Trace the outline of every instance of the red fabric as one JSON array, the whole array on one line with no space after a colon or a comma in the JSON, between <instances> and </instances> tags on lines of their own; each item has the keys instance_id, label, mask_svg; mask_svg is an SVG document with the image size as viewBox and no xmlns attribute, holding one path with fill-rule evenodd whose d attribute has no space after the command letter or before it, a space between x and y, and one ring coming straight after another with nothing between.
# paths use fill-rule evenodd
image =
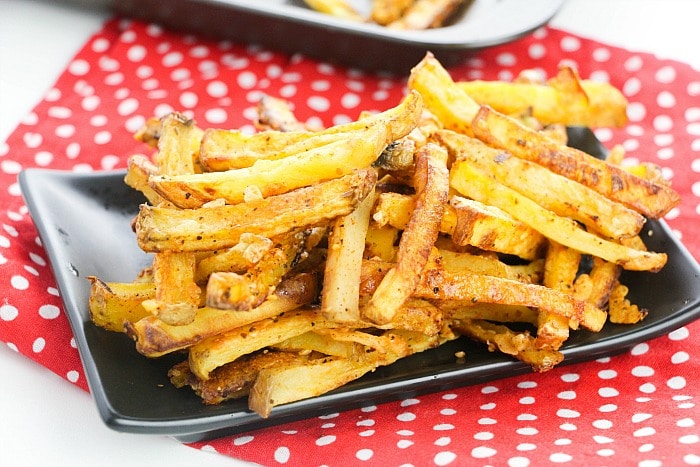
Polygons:
<instances>
[{"instance_id":1,"label":"red fabric","mask_svg":"<svg viewBox=\"0 0 700 467\"><path fill-rule=\"evenodd\" d=\"M325 126L356 118L362 109L382 110L396 104L405 91L405 80L337 68L299 56L290 56L225 42L212 42L166 32L155 26L115 19L107 22L68 65L61 77L0 149L0 194L2 201L0 244L0 340L86 390L84 374L45 254L19 192L16 176L22 168L37 167L87 171L123 167L131 153L145 150L131 135L147 118L172 109L183 110L204 126L237 127L250 124L251 112L261 93L282 96L293 102L302 119L318 118ZM622 464L671 465L700 463L700 444L697 399L700 394L700 323L696 322L618 356L557 368L545 374L532 374L311 419L191 446L267 465L472 465L479 464L521 466L570 461L578 465ZM700 74L687 65L613 47L547 27L514 43L485 50L463 65L451 68L454 78L508 79L524 68L539 68L551 75L561 61L574 62L583 78L606 79L624 91L630 101L631 122L625 129L596 132L607 145L622 143L630 156L662 165L683 198L683 204L668 215L667 221L695 257L700 259L700 241L697 228L700 209Z\"/></svg>"}]
</instances>

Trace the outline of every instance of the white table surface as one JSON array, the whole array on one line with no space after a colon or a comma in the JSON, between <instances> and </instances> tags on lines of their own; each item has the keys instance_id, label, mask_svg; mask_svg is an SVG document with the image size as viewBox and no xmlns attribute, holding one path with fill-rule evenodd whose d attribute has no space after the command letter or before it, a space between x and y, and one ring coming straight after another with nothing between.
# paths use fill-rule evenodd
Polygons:
<instances>
[{"instance_id":1,"label":"white table surface","mask_svg":"<svg viewBox=\"0 0 700 467\"><path fill-rule=\"evenodd\" d=\"M166 437L118 433L107 428L100 419L90 395L41 366L0 344L0 365L3 377L0 386L0 466L110 466L133 465L164 466L235 466L250 465L221 455L198 451ZM82 44L98 29L109 14L91 9L80 9L58 2L27 0L0 0L0 141L4 141L20 121L37 103ZM635 50L653 52L660 57L681 60L700 70L700 0L569 0L550 24L578 34Z\"/></svg>"}]
</instances>

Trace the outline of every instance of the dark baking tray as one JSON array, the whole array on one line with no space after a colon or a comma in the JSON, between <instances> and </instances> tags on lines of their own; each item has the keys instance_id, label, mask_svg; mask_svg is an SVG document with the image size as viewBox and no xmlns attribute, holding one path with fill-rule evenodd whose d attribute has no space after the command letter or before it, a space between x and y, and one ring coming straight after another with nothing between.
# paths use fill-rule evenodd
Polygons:
<instances>
[{"instance_id":1,"label":"dark baking tray","mask_svg":"<svg viewBox=\"0 0 700 467\"><path fill-rule=\"evenodd\" d=\"M184 356L148 359L137 353L133 342L124 335L99 329L90 322L87 306L90 285L84 276L95 275L107 281L130 281L151 259L137 247L130 222L143 198L123 183L124 172L81 173L30 169L19 174L20 186L49 257L84 366L87 380L99 411L106 424L117 431L170 435L185 441L193 441L247 431L331 412L345 410L530 372L530 367L497 352L489 352L482 346L463 337L442 347L409 357L383 368L328 394L274 408L269 419L263 419L247 409L246 400L228 402L206 407L190 389L177 389L168 382L167 370ZM623 272L623 282L629 286L631 301L651 310L648 317L637 325L616 325L608 323L599 334L576 330L563 348L564 365L622 352L639 342L665 334L700 317L700 267L663 221L649 222L642 233L651 250L668 252L669 262L659 274ZM588 129L569 129L571 144L595 153L603 149ZM466 351L466 362L456 361L455 351Z\"/></svg>"},{"instance_id":2,"label":"dark baking tray","mask_svg":"<svg viewBox=\"0 0 700 467\"><path fill-rule=\"evenodd\" d=\"M372 71L386 71L404 75L430 50L445 67L464 62L476 50L511 41L528 34L548 21L558 10L564 0L475 0L467 2L451 23L444 27L421 31L396 31L374 24L354 22L337 18L310 10L301 0L92 0L109 4L117 14L159 23L171 29L258 45L292 54L298 52L321 60ZM370 0L350 0L359 11L368 12Z\"/></svg>"}]
</instances>

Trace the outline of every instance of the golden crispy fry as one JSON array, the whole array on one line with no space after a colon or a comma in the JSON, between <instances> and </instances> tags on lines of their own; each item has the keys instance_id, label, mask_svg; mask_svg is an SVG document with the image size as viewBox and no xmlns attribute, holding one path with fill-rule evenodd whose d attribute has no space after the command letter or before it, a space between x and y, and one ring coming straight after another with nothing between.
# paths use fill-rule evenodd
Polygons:
<instances>
[{"instance_id":1,"label":"golden crispy fry","mask_svg":"<svg viewBox=\"0 0 700 467\"><path fill-rule=\"evenodd\" d=\"M551 240L545 257L543 285L555 290L572 295L575 281L581 259L581 253ZM570 324L567 318L551 312L540 312L538 317L536 342L539 348L547 347L555 350L559 349L569 336L569 330Z\"/></svg>"},{"instance_id":2,"label":"golden crispy fry","mask_svg":"<svg viewBox=\"0 0 700 467\"><path fill-rule=\"evenodd\" d=\"M156 205L162 203L163 199L149 186L148 181L149 177L158 173L158 167L145 155L137 154L129 157L127 168L127 172L124 179L125 184L143 193L149 203Z\"/></svg>"},{"instance_id":3,"label":"golden crispy fry","mask_svg":"<svg viewBox=\"0 0 700 467\"><path fill-rule=\"evenodd\" d=\"M348 359L358 359L363 351L362 345L352 341L343 341L337 340L327 333L310 331L300 335L291 337L273 345L274 349L282 350L288 352L296 352L302 355L307 355L313 352L318 352L326 355L340 357Z\"/></svg>"},{"instance_id":4,"label":"golden crispy fry","mask_svg":"<svg viewBox=\"0 0 700 467\"><path fill-rule=\"evenodd\" d=\"M396 250L396 246L398 242L399 234L399 229L388 225L381 227L370 223L365 240L365 256L368 258L377 258L384 261L391 262L395 261Z\"/></svg>"},{"instance_id":5,"label":"golden crispy fry","mask_svg":"<svg viewBox=\"0 0 700 467\"><path fill-rule=\"evenodd\" d=\"M148 316L135 322L127 322L125 326L127 334L135 341L137 352L149 357L156 357L189 347L205 338L262 320L274 317L315 301L321 286L315 274L301 273L282 280L272 296L255 309L240 313L206 307L198 309L192 322L185 325L170 325L153 316Z\"/></svg>"},{"instance_id":6,"label":"golden crispy fry","mask_svg":"<svg viewBox=\"0 0 700 467\"><path fill-rule=\"evenodd\" d=\"M538 321L539 312L535 309L524 306L516 305L507 305L488 303L482 303L468 304L461 301L454 301L444 300L439 303L441 309L445 315L445 319L452 321L471 320L479 319L489 321L504 323L527 323L536 325Z\"/></svg>"},{"instance_id":7,"label":"golden crispy fry","mask_svg":"<svg viewBox=\"0 0 700 467\"><path fill-rule=\"evenodd\" d=\"M525 223L518 220L500 208L474 200L454 195L450 200L450 206L454 213L456 221L452 233L452 239L455 244L463 246L470 245L484 250L513 255L528 260L539 258L545 244L545 237L535 229Z\"/></svg>"},{"instance_id":8,"label":"golden crispy fry","mask_svg":"<svg viewBox=\"0 0 700 467\"><path fill-rule=\"evenodd\" d=\"M501 148L520 158L532 161L548 168L554 172L576 181L650 218L657 219L663 216L680 202L679 194L666 185L656 183L636 176L618 167L573 148L552 141L543 135L520 124L515 120L486 107L482 107L472 122L472 129L477 137L491 146Z\"/></svg>"},{"instance_id":9,"label":"golden crispy fry","mask_svg":"<svg viewBox=\"0 0 700 467\"><path fill-rule=\"evenodd\" d=\"M321 308L322 312L327 319L340 323L347 322L355 322L360 320L359 295L361 268L371 210L374 203L374 191L371 191L353 212L347 215L337 218L334 222L329 233L328 242L328 249L324 271L324 281Z\"/></svg>"},{"instance_id":10,"label":"golden crispy fry","mask_svg":"<svg viewBox=\"0 0 700 467\"><path fill-rule=\"evenodd\" d=\"M327 357L312 359L301 364L281 365L262 370L250 392L249 399L249 408L264 418L269 416L273 407L283 404L316 396L337 388L373 370L379 366L388 365L403 357L432 348L449 339L453 339L455 335L437 336L429 336L419 333L396 331L387 331L387 338L393 342L392 348L383 353L375 352L366 353L363 359L353 360L335 357ZM397 348L401 349L401 353L394 353Z\"/></svg>"},{"instance_id":11,"label":"golden crispy fry","mask_svg":"<svg viewBox=\"0 0 700 467\"><path fill-rule=\"evenodd\" d=\"M388 28L403 30L420 30L439 27L443 26L461 4L463 4L465 0L415 0L403 13L401 17L387 25Z\"/></svg>"},{"instance_id":12,"label":"golden crispy fry","mask_svg":"<svg viewBox=\"0 0 700 467\"><path fill-rule=\"evenodd\" d=\"M537 308L541 311L552 312L566 317L575 324L578 323L585 328L594 331L600 331L606 319L606 313L593 305L574 298L569 295L535 284L527 284L507 279L484 275L468 273L449 273L438 267L431 267L424 270L414 293L417 297L436 300L461 300L474 303L478 302L511 305L520 305Z\"/></svg>"},{"instance_id":13,"label":"golden crispy fry","mask_svg":"<svg viewBox=\"0 0 700 467\"><path fill-rule=\"evenodd\" d=\"M627 99L620 91L608 83L581 79L572 67L562 66L556 75L545 83L489 81L478 80L457 82L459 86L479 104L487 105L504 114L511 115L530 111L533 117L543 124L560 124L576 126L603 127L621 127L627 123Z\"/></svg>"},{"instance_id":14,"label":"golden crispy fry","mask_svg":"<svg viewBox=\"0 0 700 467\"><path fill-rule=\"evenodd\" d=\"M213 370L209 379L203 380L196 377L190 369L187 361L182 362L169 369L168 376L173 385L179 388L189 385L205 404L211 405L220 403L226 400L236 399L246 397L262 369L277 366L286 366L299 363L308 360L308 356L290 352L270 351L263 351L250 354Z\"/></svg>"},{"instance_id":15,"label":"golden crispy fry","mask_svg":"<svg viewBox=\"0 0 700 467\"><path fill-rule=\"evenodd\" d=\"M151 252L166 251L213 251L224 248L235 247L244 233L274 237L303 227L314 226L351 212L367 195L376 183L376 172L371 169L365 169L346 176L283 194L236 205L229 205L193 210L182 210L153 207L142 205L135 223L135 229L139 246L145 251Z\"/></svg>"},{"instance_id":16,"label":"golden crispy fry","mask_svg":"<svg viewBox=\"0 0 700 467\"><path fill-rule=\"evenodd\" d=\"M434 134L435 139L448 149L452 157L461 160L467 160L482 170L489 173L496 180L535 201L543 207L561 216L571 218L580 222L605 237L616 238L629 237L637 234L641 229L645 221L643 216L619 203L610 200L602 195L583 185L553 172L537 164L512 156L506 152L488 146L476 139L449 131L439 131Z\"/></svg>"},{"instance_id":17,"label":"golden crispy fry","mask_svg":"<svg viewBox=\"0 0 700 467\"><path fill-rule=\"evenodd\" d=\"M624 324L634 324L644 319L648 315L648 310L644 309L640 309L637 305L631 303L626 297L629 289L624 285L617 283L612 289L609 299L609 308L610 322Z\"/></svg>"},{"instance_id":18,"label":"golden crispy fry","mask_svg":"<svg viewBox=\"0 0 700 467\"><path fill-rule=\"evenodd\" d=\"M403 233L398 248L396 265L388 273L377 288L368 304L362 309L362 315L372 322L379 324L385 324L391 321L396 311L411 294L417 281L418 275L426 263L433 245L439 233L439 228L447 199L449 187L446 150L428 143L419 150L416 163L416 204L410 221Z\"/></svg>"},{"instance_id":19,"label":"golden crispy fry","mask_svg":"<svg viewBox=\"0 0 700 467\"><path fill-rule=\"evenodd\" d=\"M600 238L580 228L576 222L570 219L561 217L496 181L490 176L474 167L467 161L458 161L453 164L450 178L451 186L464 195L501 208L516 219L527 224L549 238L584 253L588 253L618 264L626 269L635 270L658 271L665 265L667 257L665 253L654 253L638 250Z\"/></svg>"},{"instance_id":20,"label":"golden crispy fry","mask_svg":"<svg viewBox=\"0 0 700 467\"><path fill-rule=\"evenodd\" d=\"M257 129L262 130L272 130L284 132L295 131L307 131L308 129L306 125L298 120L294 114L287 100L282 99L267 95L262 97L258 103L258 119L254 122Z\"/></svg>"},{"instance_id":21,"label":"golden crispy fry","mask_svg":"<svg viewBox=\"0 0 700 467\"><path fill-rule=\"evenodd\" d=\"M255 186L263 197L284 193L288 191L345 175L356 169L366 168L377 159L386 146L395 140L404 136L415 128L421 113L421 96L417 93L411 93L396 107L366 120L364 129L353 132L346 138L290 156L274 160L259 159L252 166L236 170L170 177L160 176L151 178L150 182L153 189L175 205L182 208L197 208L208 202L221 198L231 205L244 201L246 191Z\"/></svg>"},{"instance_id":22,"label":"golden crispy fry","mask_svg":"<svg viewBox=\"0 0 700 467\"><path fill-rule=\"evenodd\" d=\"M363 17L345 0L303 0L307 5L316 11L340 18L355 21L364 21Z\"/></svg>"},{"instance_id":23,"label":"golden crispy fry","mask_svg":"<svg viewBox=\"0 0 700 467\"><path fill-rule=\"evenodd\" d=\"M323 357L305 361L294 365L279 365L261 370L250 392L248 402L249 409L256 412L263 418L269 417L273 407L291 402L321 395L359 378L377 367L376 362L351 360L337 357Z\"/></svg>"},{"instance_id":24,"label":"golden crispy fry","mask_svg":"<svg viewBox=\"0 0 700 467\"><path fill-rule=\"evenodd\" d=\"M561 362L564 357L560 352L550 349L541 349L537 347L535 339L526 332L514 332L506 326L492 323L484 320L460 320L455 325L456 330L488 345L491 351L497 350L506 354L511 355L532 367L533 371L541 372L548 371Z\"/></svg>"},{"instance_id":25,"label":"golden crispy fry","mask_svg":"<svg viewBox=\"0 0 700 467\"><path fill-rule=\"evenodd\" d=\"M449 74L435 57L431 53L427 53L423 60L412 69L408 79L408 88L422 93L425 108L437 117L444 128L470 135L472 134L471 123L479 110L480 106L459 86L454 82Z\"/></svg>"},{"instance_id":26,"label":"golden crispy fry","mask_svg":"<svg viewBox=\"0 0 700 467\"><path fill-rule=\"evenodd\" d=\"M207 283L206 294L206 303L208 307L243 311L247 311L258 306L270 295L303 254L306 237L305 231L297 231L289 234L282 238L276 246L265 253L256 264L243 274L238 274L234 272L215 272L211 274Z\"/></svg>"},{"instance_id":27,"label":"golden crispy fry","mask_svg":"<svg viewBox=\"0 0 700 467\"><path fill-rule=\"evenodd\" d=\"M189 348L189 364L192 371L198 378L206 380L212 370L247 354L306 332L338 325L325 319L313 309L301 308L275 317L257 321L201 340Z\"/></svg>"},{"instance_id":28,"label":"golden crispy fry","mask_svg":"<svg viewBox=\"0 0 700 467\"><path fill-rule=\"evenodd\" d=\"M137 321L151 314L141 305L144 300L155 298L155 284L148 282L118 283L114 282L106 283L92 275L87 277L91 284L91 289L88 304L91 319L93 323L108 330L118 332L125 332L124 323L130 321Z\"/></svg>"},{"instance_id":29,"label":"golden crispy fry","mask_svg":"<svg viewBox=\"0 0 700 467\"><path fill-rule=\"evenodd\" d=\"M444 249L439 249L439 253L441 264L448 272L467 272L477 274L482 274L514 280L526 283L539 283L543 273L543 268L544 262L540 260L536 260L524 265L509 265L493 257L484 255L477 255L464 252L456 252Z\"/></svg>"},{"instance_id":30,"label":"golden crispy fry","mask_svg":"<svg viewBox=\"0 0 700 467\"><path fill-rule=\"evenodd\" d=\"M199 259L196 266L195 279L197 283L206 283L210 275L215 272L232 272L243 273L252 267L261 260L263 256L273 248L274 244L273 240L263 236L246 233L241 235L238 243L233 247L211 253L204 257Z\"/></svg>"},{"instance_id":31,"label":"golden crispy fry","mask_svg":"<svg viewBox=\"0 0 700 467\"><path fill-rule=\"evenodd\" d=\"M399 19L403 15L407 8L411 6L416 0L372 0L372 7L370 15L371 20L380 25L387 25Z\"/></svg>"},{"instance_id":32,"label":"golden crispy fry","mask_svg":"<svg viewBox=\"0 0 700 467\"><path fill-rule=\"evenodd\" d=\"M169 251L156 253L153 260L154 281L156 286L155 298L141 302L144 308L168 324L186 324L192 321L199 305L201 291L195 280L196 257L190 253L177 253ZM171 113L163 119L158 140L158 174L170 175L189 174L194 173L195 161L198 156L201 131L193 121L178 113ZM160 206L167 206L167 201L160 201Z\"/></svg>"},{"instance_id":33,"label":"golden crispy fry","mask_svg":"<svg viewBox=\"0 0 700 467\"><path fill-rule=\"evenodd\" d=\"M573 295L578 298L585 300L601 308L605 307L608 303L613 289L618 282L619 277L621 273L621 268L617 265L595 257L593 259L593 266L588 274L580 274L575 280Z\"/></svg>"}]
</instances>

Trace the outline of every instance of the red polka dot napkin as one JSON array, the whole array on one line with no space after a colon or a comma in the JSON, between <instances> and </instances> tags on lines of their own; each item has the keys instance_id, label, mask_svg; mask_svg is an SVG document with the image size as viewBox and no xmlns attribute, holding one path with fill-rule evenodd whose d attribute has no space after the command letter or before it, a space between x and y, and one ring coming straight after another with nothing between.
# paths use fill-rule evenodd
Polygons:
<instances>
[{"instance_id":1,"label":"red polka dot napkin","mask_svg":"<svg viewBox=\"0 0 700 467\"><path fill-rule=\"evenodd\" d=\"M37 361L84 389L88 387L46 256L23 201L16 175L29 166L88 172L124 166L130 153L144 150L131 136L149 117L175 109L186 112L204 126L235 127L250 125L256 100L264 93L289 98L301 118L330 125L356 118L361 109L383 110L397 103L405 90L405 79L338 68L299 56L287 56L256 47L172 34L156 26L113 19L83 47L45 97L0 148L0 195L2 202L0 241L0 337L9 347ZM617 356L557 368L545 374L525 375L311 419L212 441L191 444L195 447L267 465L498 465L521 466L557 463L572 465L700 465L699 405L700 389L700 323L693 323ZM696 259L700 257L698 231L700 207L700 74L686 65L620 49L550 28L543 28L518 42L485 50L451 71L455 79L510 79L524 68L538 68L551 75L562 61L575 64L582 77L608 81L623 90L630 102L630 124L621 130L599 129L596 134L606 145L623 144L630 157L660 164L684 200L666 219Z\"/></svg>"}]
</instances>

